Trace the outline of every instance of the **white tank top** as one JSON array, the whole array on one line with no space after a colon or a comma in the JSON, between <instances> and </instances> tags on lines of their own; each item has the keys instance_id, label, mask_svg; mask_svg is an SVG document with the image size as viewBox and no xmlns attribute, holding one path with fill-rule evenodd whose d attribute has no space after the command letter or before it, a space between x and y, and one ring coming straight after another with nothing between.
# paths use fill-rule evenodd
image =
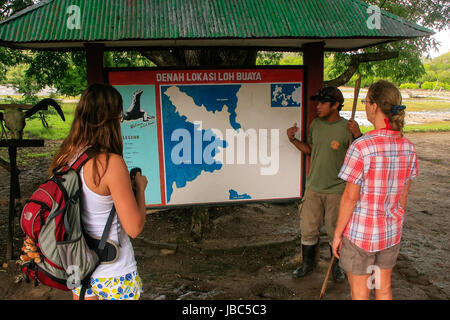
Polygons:
<instances>
[{"instance_id":1,"label":"white tank top","mask_svg":"<svg viewBox=\"0 0 450 320\"><path fill-rule=\"evenodd\" d=\"M134 256L134 251L128 235L124 231L116 214L112 223L108 238L119 246L119 259L112 263L100 264L93 274L91 278L108 278L121 276L137 270L137 265ZM113 201L111 195L107 196L103 196L96 193L87 187L84 177L84 169L82 166L80 173L82 184L82 206L83 210L81 214L82 220L86 231L90 234L97 237L101 237L111 210L113 205Z\"/></svg>"}]
</instances>

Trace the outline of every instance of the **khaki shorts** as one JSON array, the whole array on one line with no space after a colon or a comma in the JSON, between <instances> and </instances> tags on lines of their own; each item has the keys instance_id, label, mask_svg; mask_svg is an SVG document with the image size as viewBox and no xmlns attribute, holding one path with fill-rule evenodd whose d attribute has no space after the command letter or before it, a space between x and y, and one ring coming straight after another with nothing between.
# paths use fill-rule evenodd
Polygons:
<instances>
[{"instance_id":1,"label":"khaki shorts","mask_svg":"<svg viewBox=\"0 0 450 320\"><path fill-rule=\"evenodd\" d=\"M382 251L374 252L368 252L355 245L345 237L343 237L340 253L339 265L347 272L358 275L365 275L372 274L373 266L377 266L381 269L391 269L395 266L400 249L400 243Z\"/></svg>"}]
</instances>

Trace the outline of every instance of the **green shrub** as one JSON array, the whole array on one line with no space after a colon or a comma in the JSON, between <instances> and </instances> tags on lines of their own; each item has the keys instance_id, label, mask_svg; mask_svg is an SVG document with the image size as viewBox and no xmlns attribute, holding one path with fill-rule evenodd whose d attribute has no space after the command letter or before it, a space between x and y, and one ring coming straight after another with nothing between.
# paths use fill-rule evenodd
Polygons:
<instances>
[{"instance_id":1,"label":"green shrub","mask_svg":"<svg viewBox=\"0 0 450 320\"><path fill-rule=\"evenodd\" d=\"M436 88L436 90L439 90L441 88L445 90L450 90L450 83L440 82L439 82L436 87L436 81L431 82L429 81L425 81L421 86L422 89L428 90L432 90Z\"/></svg>"},{"instance_id":2,"label":"green shrub","mask_svg":"<svg viewBox=\"0 0 450 320\"><path fill-rule=\"evenodd\" d=\"M417 84L413 83L404 83L400 85L400 89L417 89L419 88Z\"/></svg>"},{"instance_id":3,"label":"green shrub","mask_svg":"<svg viewBox=\"0 0 450 320\"><path fill-rule=\"evenodd\" d=\"M280 64L281 65L302 65L303 63L303 58L298 56L288 56L281 59Z\"/></svg>"}]
</instances>

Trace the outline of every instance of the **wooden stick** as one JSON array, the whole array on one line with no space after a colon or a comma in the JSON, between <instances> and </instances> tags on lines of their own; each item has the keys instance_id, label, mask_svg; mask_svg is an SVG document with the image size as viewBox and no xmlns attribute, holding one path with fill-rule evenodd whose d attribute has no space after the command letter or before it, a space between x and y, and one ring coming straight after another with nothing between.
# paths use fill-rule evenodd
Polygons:
<instances>
[{"instance_id":1,"label":"wooden stick","mask_svg":"<svg viewBox=\"0 0 450 320\"><path fill-rule=\"evenodd\" d=\"M359 75L359 76L355 83L354 96L353 105L352 109L351 120L354 120L359 95L362 76L363 75ZM353 136L354 135L350 134L349 143L351 145L353 141Z\"/></svg>"},{"instance_id":2,"label":"wooden stick","mask_svg":"<svg viewBox=\"0 0 450 320\"><path fill-rule=\"evenodd\" d=\"M354 119L357 105L358 101L358 100L360 89L362 77L362 75L359 75L359 76L355 83L354 96L352 111L351 119Z\"/></svg>"},{"instance_id":3,"label":"wooden stick","mask_svg":"<svg viewBox=\"0 0 450 320\"><path fill-rule=\"evenodd\" d=\"M330 265L329 265L327 273L323 283L319 297L319 299L320 301L323 297L324 296L327 285L332 269L332 267L335 261L335 256L333 255L331 259Z\"/></svg>"}]
</instances>

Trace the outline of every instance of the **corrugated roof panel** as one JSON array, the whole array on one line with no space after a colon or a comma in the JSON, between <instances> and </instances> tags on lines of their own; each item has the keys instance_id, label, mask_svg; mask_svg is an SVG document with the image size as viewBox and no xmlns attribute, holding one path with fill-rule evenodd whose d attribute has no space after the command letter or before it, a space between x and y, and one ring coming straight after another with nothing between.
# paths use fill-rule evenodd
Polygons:
<instances>
[{"instance_id":1,"label":"corrugated roof panel","mask_svg":"<svg viewBox=\"0 0 450 320\"><path fill-rule=\"evenodd\" d=\"M430 35L432 31L386 12L382 11L382 22L381 29L368 29L366 22L369 16L367 12L368 4L357 0L180 0L48 0L34 5L0 23L0 40L10 42L67 41L112 41L134 39L150 40L163 39L198 39L241 38L245 39L290 38L335 38L356 37L403 38ZM71 30L66 26L70 15L67 10L70 5L79 6L81 14L81 28Z\"/></svg>"}]
</instances>

